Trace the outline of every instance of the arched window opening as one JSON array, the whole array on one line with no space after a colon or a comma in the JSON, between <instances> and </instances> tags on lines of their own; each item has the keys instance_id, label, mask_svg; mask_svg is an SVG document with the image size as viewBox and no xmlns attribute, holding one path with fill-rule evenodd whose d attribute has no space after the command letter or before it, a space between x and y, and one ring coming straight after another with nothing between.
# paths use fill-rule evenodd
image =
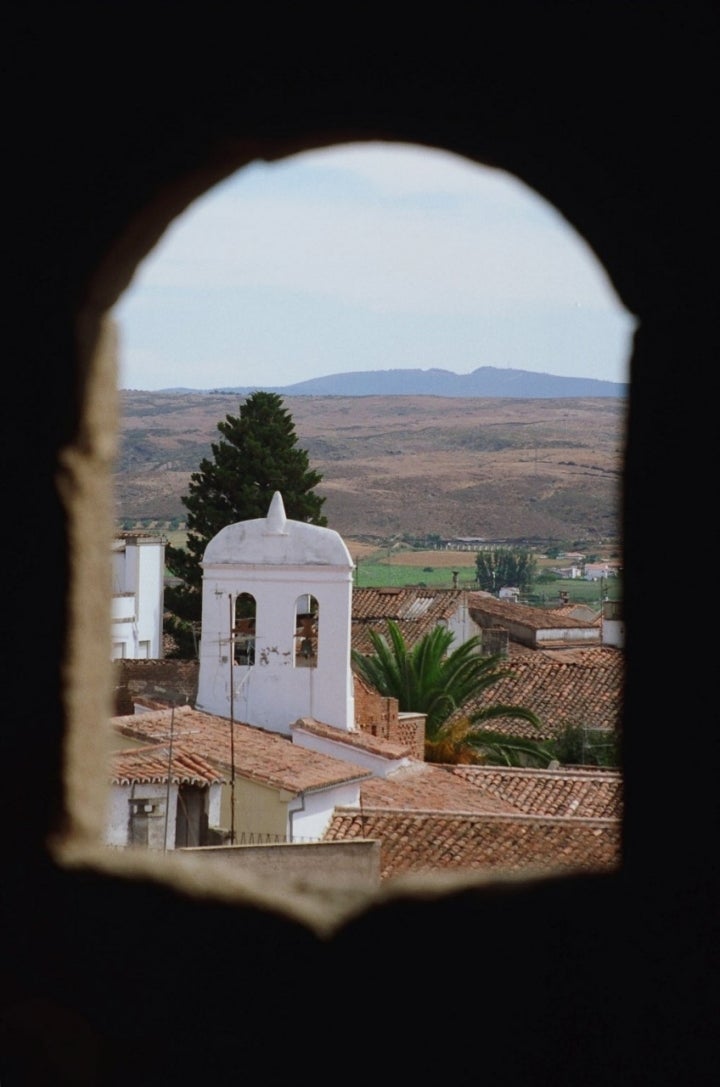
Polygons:
<instances>
[{"instance_id":1,"label":"arched window opening","mask_svg":"<svg viewBox=\"0 0 720 1087\"><path fill-rule=\"evenodd\" d=\"M296 667L316 667L318 654L319 608L317 599L310 594L304 594L296 599L295 611L294 663Z\"/></svg>"},{"instance_id":2,"label":"arched window opening","mask_svg":"<svg viewBox=\"0 0 720 1087\"><path fill-rule=\"evenodd\" d=\"M251 593L243 592L236 597L234 612L234 620L232 632L234 662L239 665L252 666L255 662L256 606L256 599Z\"/></svg>"},{"instance_id":3,"label":"arched window opening","mask_svg":"<svg viewBox=\"0 0 720 1087\"><path fill-rule=\"evenodd\" d=\"M621 438L584 458L577 417L567 407L559 440L533 416L529 437L518 437L522 423L493 405L489 422L474 402L592 400L592 416L609 434L623 417L623 382L634 324L588 247L556 210L512 176L442 151L368 143L302 152L271 163L252 163L204 194L166 234L117 308L124 341L119 373L128 403L141 396L141 414L163 409L169 384L201 385L212 428L254 388L271 388L291 398L300 381L331 381L323 400L368 395L334 378L409 372L400 384L372 386L372 395L388 400L420 375L428 376L418 400L453 399L472 414L464 430L447 434L448 448L432 446L424 420L390 405L390 469L363 466L374 450L357 439L359 409L343 407L310 424L303 415L304 396L288 406L313 467L329 477L327 521L352 548L368 546L367 587L393 593L397 575L413 584L461 587L461 551L476 552L484 540L529 539L548 543L541 586L528 601L543 606L560 576L568 605L576 598L558 561L568 551L605 558L618 545ZM288 596L261 597L261 639L256 670L256 601L250 593L230 594L230 718L263 728L263 708L250 701L270 671L288 721L315 715L327 692L323 673L291 674L298 668L318 669L319 604L296 571ZM135 489L118 482L124 513L136 529L156 509L138 507ZM323 606L324 653L334 651L335 601L326 593ZM392 566L408 551L412 574L374 570L376 555L384 549ZM476 381L489 377L512 380L514 392L479 393ZM227 506L228 523L265 516L266 508ZM544 379L580 382L564 395L548 393ZM279 636L267 639L269 620L276 600ZM448 548L453 568L423 554ZM500 467L511 481L533 476L510 496ZM179 426L178 448L187 459L188 434ZM376 407L371 424L379 432L384 418ZM238 230L236 245L228 246L228 227ZM275 210L260 230L260 217L271 205ZM585 378L606 383L588 391ZM220 685L228 682L224 652ZM252 378L268 385L236 385ZM223 612L221 644L228 643ZM461 492L459 513L449 513ZM419 432L423 446L409 448ZM489 501L490 480L499 488ZM354 463L344 476L343 459Z\"/></svg>"}]
</instances>

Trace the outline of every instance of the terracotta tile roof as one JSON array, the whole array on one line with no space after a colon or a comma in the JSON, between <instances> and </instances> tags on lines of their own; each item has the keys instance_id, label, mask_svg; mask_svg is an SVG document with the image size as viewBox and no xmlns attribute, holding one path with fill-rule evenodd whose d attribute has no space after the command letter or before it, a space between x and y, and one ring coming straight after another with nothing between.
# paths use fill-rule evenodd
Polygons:
<instances>
[{"instance_id":1,"label":"terracotta tile roof","mask_svg":"<svg viewBox=\"0 0 720 1087\"><path fill-rule=\"evenodd\" d=\"M384 779L372 778L361 785L361 802L364 807L461 813L486 812L581 818L620 818L622 805L622 777L619 771L562 767L555 770L459 765L439 765L412 760L408 766L399 769Z\"/></svg>"},{"instance_id":2,"label":"terracotta tile roof","mask_svg":"<svg viewBox=\"0 0 720 1087\"><path fill-rule=\"evenodd\" d=\"M319 737L346 744L350 747L377 755L383 756L389 759L402 759L411 755L412 749L410 745L397 743L365 732L359 731L351 733L310 718L300 718L291 727L291 732L297 729L301 729Z\"/></svg>"},{"instance_id":3,"label":"terracotta tile roof","mask_svg":"<svg viewBox=\"0 0 720 1087\"><path fill-rule=\"evenodd\" d=\"M386 634L388 620L393 620L399 627L408 646L412 646L422 637L440 623L449 621L467 599L467 589L422 588L415 586L398 588L354 588L352 596L352 615L351 638L352 648L363 653L371 653L373 649L367 630L374 629Z\"/></svg>"},{"instance_id":4,"label":"terracotta tile roof","mask_svg":"<svg viewBox=\"0 0 720 1087\"><path fill-rule=\"evenodd\" d=\"M160 783L167 782L169 768L171 771L171 781L175 784L207 785L226 782L224 775L198 755L173 745L171 753L169 743L161 743L133 749L112 752L110 763L111 780L114 784L127 785L135 783Z\"/></svg>"},{"instance_id":5,"label":"terracotta tile roof","mask_svg":"<svg viewBox=\"0 0 720 1087\"><path fill-rule=\"evenodd\" d=\"M617 818L621 816L623 795L622 776L619 771L572 769L566 767L555 770L536 770L516 768L458 765L444 768L451 774L478 789L482 794L499 798L509 803L516 811L531 815L585 818Z\"/></svg>"},{"instance_id":6,"label":"terracotta tile roof","mask_svg":"<svg viewBox=\"0 0 720 1087\"><path fill-rule=\"evenodd\" d=\"M585 604L569 604L557 606L551 609L553 613L557 614L562 617L574 618L582 622L595 626L600 626L602 622L602 613Z\"/></svg>"},{"instance_id":7,"label":"terracotta tile roof","mask_svg":"<svg viewBox=\"0 0 720 1087\"><path fill-rule=\"evenodd\" d=\"M457 608L466 594L465 590L411 586L394 588L354 588L352 596L352 615L354 620L381 619L391 618L397 620L408 618L418 620L429 614L442 617L453 613Z\"/></svg>"},{"instance_id":8,"label":"terracotta tile roof","mask_svg":"<svg viewBox=\"0 0 720 1087\"><path fill-rule=\"evenodd\" d=\"M587 871L616 868L620 861L620 837L621 775L615 772L560 769L556 771L517 770L512 768L443 766L414 761L385 779L374 778L362 783L360 809L337 808L323 839L335 841L364 837L381 840L381 875L383 879L407 873L457 869L482 871L491 870Z\"/></svg>"},{"instance_id":9,"label":"terracotta tile roof","mask_svg":"<svg viewBox=\"0 0 720 1087\"><path fill-rule=\"evenodd\" d=\"M539 873L564 872L587 872L616 869L620 864L621 828L620 820L574 819L485 813L457 814L451 813L366 809L337 808L324 836L325 841L351 840L355 838L378 839L381 843L381 876L383 880L412 873L445 871L508 872L535 870Z\"/></svg>"},{"instance_id":10,"label":"terracotta tile roof","mask_svg":"<svg viewBox=\"0 0 720 1087\"><path fill-rule=\"evenodd\" d=\"M298 747L288 739L272 732L235 722L233 726L235 775L277 788L282 788L294 795L309 791L317 791L341 784L358 781L370 776L368 772L351 763ZM123 735L151 743L169 743L172 723L173 741L186 751L207 760L227 774L231 769L230 720L184 707L111 718L111 726Z\"/></svg>"},{"instance_id":11,"label":"terracotta tile roof","mask_svg":"<svg viewBox=\"0 0 720 1087\"><path fill-rule=\"evenodd\" d=\"M414 760L406 767L402 767L385 778L372 778L361 785L361 803L364 809L370 808L391 809L398 811L431 811L461 813L491 812L500 813L517 813L517 809L510 803L489 793L484 794L482 790L450 774L441 766Z\"/></svg>"},{"instance_id":12,"label":"terracotta tile roof","mask_svg":"<svg viewBox=\"0 0 720 1087\"><path fill-rule=\"evenodd\" d=\"M507 659L501 665L509 674L492 686L478 698L467 703L452 716L460 718L487 704L506 703L521 705L534 711L543 724L539 730L520 720L499 718L488 723L488 728L502 733L539 739L553 738L567 725L614 731L619 728L622 710L625 668L623 651L614 647L604 646L563 650L518 650L514 645Z\"/></svg>"},{"instance_id":13,"label":"terracotta tile roof","mask_svg":"<svg viewBox=\"0 0 720 1087\"><path fill-rule=\"evenodd\" d=\"M469 591L468 596L468 605L471 615L478 615L478 623L483 615L491 617L501 626L503 621L515 623L536 631L549 629L553 630L560 627L583 629L595 627L595 622L587 622L564 615L560 616L556 609L542 609L505 600L501 600L490 594L478 591Z\"/></svg>"}]
</instances>

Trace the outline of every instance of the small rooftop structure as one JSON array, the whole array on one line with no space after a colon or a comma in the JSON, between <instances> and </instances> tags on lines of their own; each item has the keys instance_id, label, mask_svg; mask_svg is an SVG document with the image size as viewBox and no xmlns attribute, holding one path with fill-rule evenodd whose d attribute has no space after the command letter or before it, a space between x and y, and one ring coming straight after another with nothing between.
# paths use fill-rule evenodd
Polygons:
<instances>
[{"instance_id":1,"label":"small rooftop structure","mask_svg":"<svg viewBox=\"0 0 720 1087\"><path fill-rule=\"evenodd\" d=\"M352 596L352 648L362 653L373 653L373 649L369 634L370 629L386 635L388 619L395 622L403 636L406 645L410 648L438 625L443 625L455 633L454 646L458 646L479 633L481 628L474 621L469 610L469 594L467 590L456 588L435 588L409 586L394 588L354 588Z\"/></svg>"},{"instance_id":2,"label":"small rooftop structure","mask_svg":"<svg viewBox=\"0 0 720 1087\"><path fill-rule=\"evenodd\" d=\"M509 600L500 600L488 593L471 590L468 601L468 610L473 621L483 630L506 629L510 640L534 649L572 646L585 647L600 645L602 641L602 634L595 622L586 622L552 610L546 610L519 604Z\"/></svg>"}]
</instances>

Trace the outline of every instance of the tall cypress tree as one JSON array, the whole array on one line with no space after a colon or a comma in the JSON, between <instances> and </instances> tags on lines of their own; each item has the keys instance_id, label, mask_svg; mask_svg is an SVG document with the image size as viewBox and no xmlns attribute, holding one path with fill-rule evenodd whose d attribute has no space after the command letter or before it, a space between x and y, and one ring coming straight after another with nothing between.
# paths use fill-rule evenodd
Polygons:
<instances>
[{"instance_id":1,"label":"tall cypress tree","mask_svg":"<svg viewBox=\"0 0 720 1087\"><path fill-rule=\"evenodd\" d=\"M224 526L241 521L266 517L274 491L280 491L287 517L325 527L327 520L321 512L325 500L313 491L323 477L310 468L307 451L297 447L297 437L291 414L284 407L282 398L273 393L259 391L250 395L241 406L238 416L229 415L216 426L223 438L211 446L213 459L204 458L190 478L189 493L181 499L188 512L186 548L166 546L166 567L180 583L165 589L165 631L173 637L179 657L196 656L195 633L199 626L202 604L202 559L207 544Z\"/></svg>"}]
</instances>

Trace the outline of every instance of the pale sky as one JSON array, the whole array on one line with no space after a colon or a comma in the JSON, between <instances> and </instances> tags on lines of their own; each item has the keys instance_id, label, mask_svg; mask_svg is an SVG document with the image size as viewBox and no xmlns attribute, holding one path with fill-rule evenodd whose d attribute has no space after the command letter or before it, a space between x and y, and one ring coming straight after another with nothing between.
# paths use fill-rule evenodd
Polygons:
<instances>
[{"instance_id":1,"label":"pale sky","mask_svg":"<svg viewBox=\"0 0 720 1087\"><path fill-rule=\"evenodd\" d=\"M557 211L511 174L478 166L452 154L401 144L359 143L299 154L276 163L253 163L210 191L174 222L141 266L115 311L120 327L120 387L145 390L181 387L200 389L234 386L282 387L313 377L352 371L439 368L462 374L487 366L626 382L634 319L622 306L598 258Z\"/></svg>"}]
</instances>

